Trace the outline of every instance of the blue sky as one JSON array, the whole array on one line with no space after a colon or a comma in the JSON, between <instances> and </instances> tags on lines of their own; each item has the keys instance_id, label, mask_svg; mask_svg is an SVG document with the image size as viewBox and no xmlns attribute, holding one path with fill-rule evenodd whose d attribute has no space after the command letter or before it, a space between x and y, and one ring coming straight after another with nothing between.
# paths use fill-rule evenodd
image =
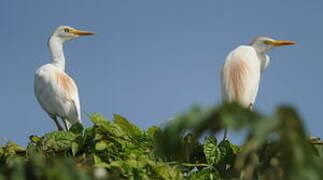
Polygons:
<instances>
[{"instance_id":1,"label":"blue sky","mask_svg":"<svg viewBox=\"0 0 323 180\"><path fill-rule=\"evenodd\" d=\"M67 61L66 71L75 79L79 87L83 112L98 112L110 119L113 113L121 114L142 128L160 124L168 118L184 111L195 103L206 105L218 104L221 100L220 91L220 70L228 53L240 44L247 44L256 37L265 35L277 39L297 41L296 46L278 48L269 52L272 59L271 64L263 76L255 108L269 115L276 106L282 103L292 104L299 109L308 129L312 135L321 136L323 122L321 116L323 100L322 94L323 60L321 53L323 49L323 1L297 1L289 0L283 1L275 0L262 2L258 0L246 1L229 0L225 1L207 0L200 1L194 0L143 0L139 1L121 0L65 0L45 1L35 0L31 1L3 0L0 4L0 74L1 90L0 107L1 117L0 136L25 145L30 134L40 135L56 129L54 124L38 105L33 93L33 82L34 72L39 66L50 62L47 46L47 40L51 32L59 25L69 25L79 29L95 31L98 35L91 37L83 37L65 44L65 54ZM83 115L84 126L91 126L90 120Z\"/></svg>"}]
</instances>

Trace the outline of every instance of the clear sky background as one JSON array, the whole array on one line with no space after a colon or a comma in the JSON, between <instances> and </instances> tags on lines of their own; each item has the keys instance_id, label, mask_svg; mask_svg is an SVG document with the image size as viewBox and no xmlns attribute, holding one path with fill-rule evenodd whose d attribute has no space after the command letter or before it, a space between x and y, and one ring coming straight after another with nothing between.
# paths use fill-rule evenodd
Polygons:
<instances>
[{"instance_id":1,"label":"clear sky background","mask_svg":"<svg viewBox=\"0 0 323 180\"><path fill-rule=\"evenodd\" d=\"M313 135L322 136L323 121L322 117L323 91L322 79L323 75L323 1L273 0L269 1L205 0L70 0L54 0L50 1L38 0L29 1L19 0L0 0L0 111L1 115L0 136L21 144L26 144L30 134L42 135L57 128L40 107L33 94L33 84L34 72L39 66L50 62L47 46L47 40L51 32L59 25L69 25L79 29L95 31L98 35L91 37L83 37L65 44L65 53L67 61L66 71L72 76L79 86L82 110L86 112L99 112L110 120L113 113L118 113L126 117L132 122L143 128L160 124L165 120L188 109L192 104L214 105L221 102L220 89L220 70L228 53L240 44L247 44L256 37L265 35L277 39L297 41L298 45L274 49L269 52L272 59L271 64L263 76L255 108L269 115L281 103L292 104L299 109L309 131ZM83 121L86 127L91 125L90 121L83 113Z\"/></svg>"}]
</instances>

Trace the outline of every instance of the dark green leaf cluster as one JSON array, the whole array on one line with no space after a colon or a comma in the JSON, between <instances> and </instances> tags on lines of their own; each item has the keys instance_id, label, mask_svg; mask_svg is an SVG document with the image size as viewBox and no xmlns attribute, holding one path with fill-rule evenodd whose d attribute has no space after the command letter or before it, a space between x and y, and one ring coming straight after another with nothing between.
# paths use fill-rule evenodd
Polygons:
<instances>
[{"instance_id":1,"label":"dark green leaf cluster","mask_svg":"<svg viewBox=\"0 0 323 180\"><path fill-rule=\"evenodd\" d=\"M163 154L166 158L173 157L186 157L185 153L191 154L194 150L194 147L189 147L179 139L185 138L185 133L189 132L193 135L192 139L196 141L206 132L216 134L226 126L236 131L242 131L247 132L246 140L240 147L236 146L225 140L218 144L215 138L211 136L205 137L204 148L204 152L208 167L194 172L194 176L201 175L205 179L223 178L228 179L275 179L291 180L305 179L318 180L323 179L323 169L322 142L317 138L308 138L301 120L295 109L288 106L280 106L273 115L268 117L244 108L236 104L226 104L217 108L204 109L196 107L191 111L178 117L168 125L162 133L159 148L163 150ZM200 115L199 117L193 116L191 112L195 112ZM176 144L176 149L172 151L168 150Z\"/></svg>"}]
</instances>

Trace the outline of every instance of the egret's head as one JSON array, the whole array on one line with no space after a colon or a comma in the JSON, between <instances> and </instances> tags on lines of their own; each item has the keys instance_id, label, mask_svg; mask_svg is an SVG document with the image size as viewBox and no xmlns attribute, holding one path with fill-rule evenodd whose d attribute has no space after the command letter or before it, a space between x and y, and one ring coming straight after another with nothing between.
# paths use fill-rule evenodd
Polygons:
<instances>
[{"instance_id":1,"label":"egret's head","mask_svg":"<svg viewBox=\"0 0 323 180\"><path fill-rule=\"evenodd\" d=\"M52 34L50 38L54 38L62 43L63 43L70 40L80 37L80 36L93 35L96 33L92 32L78 30L68 26L59 26Z\"/></svg>"},{"instance_id":2,"label":"egret's head","mask_svg":"<svg viewBox=\"0 0 323 180\"><path fill-rule=\"evenodd\" d=\"M262 36L257 38L250 44L256 49L257 52L262 53L272 49L272 48L280 46L291 45L295 44L295 42L291 41L287 41L275 40L268 37Z\"/></svg>"}]
</instances>

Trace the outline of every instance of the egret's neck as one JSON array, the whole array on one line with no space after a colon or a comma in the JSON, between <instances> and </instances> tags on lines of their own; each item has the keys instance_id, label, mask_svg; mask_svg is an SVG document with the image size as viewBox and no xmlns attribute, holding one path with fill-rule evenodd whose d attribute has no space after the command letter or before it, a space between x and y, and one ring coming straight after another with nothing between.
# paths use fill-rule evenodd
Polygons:
<instances>
[{"instance_id":1,"label":"egret's neck","mask_svg":"<svg viewBox=\"0 0 323 180\"><path fill-rule=\"evenodd\" d=\"M258 58L261 60L265 60L267 55L266 54L265 52L257 52Z\"/></svg>"},{"instance_id":2,"label":"egret's neck","mask_svg":"<svg viewBox=\"0 0 323 180\"><path fill-rule=\"evenodd\" d=\"M55 65L55 66L64 71L65 69L65 58L63 48L63 42L59 39L55 37L50 37L49 41L48 42L48 46L51 56L51 57L53 61L51 64Z\"/></svg>"},{"instance_id":3,"label":"egret's neck","mask_svg":"<svg viewBox=\"0 0 323 180\"><path fill-rule=\"evenodd\" d=\"M257 53L257 55L260 61L260 69L262 73L268 66L270 62L270 57L264 52L260 53Z\"/></svg>"}]
</instances>

